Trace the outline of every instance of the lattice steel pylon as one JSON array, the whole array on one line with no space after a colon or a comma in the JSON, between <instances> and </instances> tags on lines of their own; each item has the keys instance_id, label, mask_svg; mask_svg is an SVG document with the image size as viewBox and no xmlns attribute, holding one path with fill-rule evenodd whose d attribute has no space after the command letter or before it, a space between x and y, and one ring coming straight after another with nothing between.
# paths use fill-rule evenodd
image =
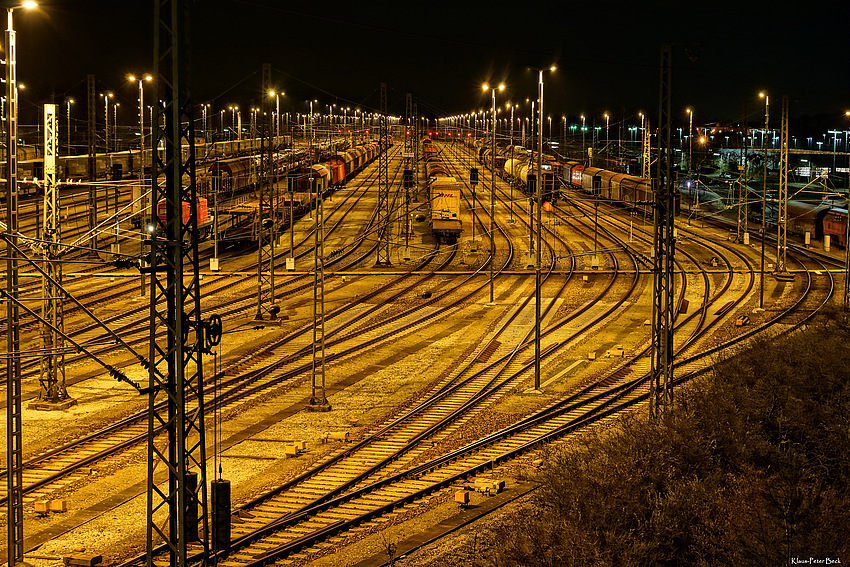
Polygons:
<instances>
[{"instance_id":1,"label":"lattice steel pylon","mask_svg":"<svg viewBox=\"0 0 850 567\"><path fill-rule=\"evenodd\" d=\"M779 277L788 277L788 273L786 264L787 248L787 210L788 188L788 111L789 104L788 95L782 95L780 138L780 165L777 230L777 262L775 275Z\"/></svg>"},{"instance_id":2,"label":"lattice steel pylon","mask_svg":"<svg viewBox=\"0 0 850 567\"><path fill-rule=\"evenodd\" d=\"M261 146L260 151L261 161L259 171L259 201L257 234L258 238L258 298L256 320L277 319L277 311L274 307L275 297L274 255L276 213L274 206L273 150L272 143L273 138L271 118L271 99L268 94L272 89L270 64L264 63L262 67L262 87Z\"/></svg>"},{"instance_id":3,"label":"lattice steel pylon","mask_svg":"<svg viewBox=\"0 0 850 567\"><path fill-rule=\"evenodd\" d=\"M672 91L671 78L672 45L663 45L661 49L659 108L658 152L656 176L653 180L655 185L653 283L652 354L650 396L650 415L657 416L672 404L673 354L673 324L674 298L673 293L674 275L673 271L675 251L674 224L674 212L675 198L671 174L672 153L671 102Z\"/></svg>"},{"instance_id":4,"label":"lattice steel pylon","mask_svg":"<svg viewBox=\"0 0 850 567\"><path fill-rule=\"evenodd\" d=\"M419 198L419 154L420 138L421 140L420 127L418 113L418 103L414 102L413 105L413 126L412 131L414 156L413 163L414 186L415 190L414 197L414 202L418 202Z\"/></svg>"},{"instance_id":5,"label":"lattice steel pylon","mask_svg":"<svg viewBox=\"0 0 850 567\"><path fill-rule=\"evenodd\" d=\"M642 157L642 179L651 179L651 161L650 126L650 123L648 115L646 118L646 126L643 132Z\"/></svg>"},{"instance_id":6,"label":"lattice steel pylon","mask_svg":"<svg viewBox=\"0 0 850 567\"><path fill-rule=\"evenodd\" d=\"M44 154L44 195L43 238L44 274L42 278L42 343L44 352L41 358L39 398L48 402L57 403L69 398L65 383L65 371L62 333L64 329L62 275L61 263L57 261L60 239L60 211L59 192L57 188L56 161L58 150L58 122L55 104L44 104L45 137Z\"/></svg>"},{"instance_id":7,"label":"lattice steel pylon","mask_svg":"<svg viewBox=\"0 0 850 567\"><path fill-rule=\"evenodd\" d=\"M747 105L746 100L742 105L742 144L741 155L742 169L738 178L739 196L737 222L737 242L744 242L748 231L748 200L749 196L748 191L748 163L749 159L747 145L748 136Z\"/></svg>"},{"instance_id":8,"label":"lattice steel pylon","mask_svg":"<svg viewBox=\"0 0 850 567\"><path fill-rule=\"evenodd\" d=\"M162 151L152 152L152 203L165 205L165 218L153 217L164 236L160 238L155 230L149 240L151 280L147 512L147 565L153 565L153 551L158 539L162 539L168 551L170 566L184 567L192 555L194 565L206 565L209 557L209 535L205 441L202 355L204 336L200 312L196 178L194 154L194 120L189 81L189 42L190 0L155 0L154 75L159 94L152 125L155 130L154 148L163 147ZM184 202L190 202L190 215L184 224L182 212ZM164 483L156 482L157 471L167 477ZM200 518L203 532L198 534ZM184 143L188 150L184 155L182 149Z\"/></svg>"},{"instance_id":9,"label":"lattice steel pylon","mask_svg":"<svg viewBox=\"0 0 850 567\"><path fill-rule=\"evenodd\" d=\"M404 193L403 233L405 238L404 258L409 260L410 254L409 250L410 242L411 227L410 214L410 190L413 184L413 177L412 170L414 163L414 150L415 142L413 134L413 98L411 93L406 93L405 113L404 146L403 154L404 162L403 176L402 178Z\"/></svg>"},{"instance_id":10,"label":"lattice steel pylon","mask_svg":"<svg viewBox=\"0 0 850 567\"><path fill-rule=\"evenodd\" d=\"M308 408L313 411L329 411L331 407L326 397L325 370L324 360L325 346L324 329L325 317L324 280L324 267L323 263L324 251L324 230L322 188L323 179L310 176L310 185L315 192L314 263L315 261L314 278L312 368L312 394Z\"/></svg>"},{"instance_id":11,"label":"lattice steel pylon","mask_svg":"<svg viewBox=\"0 0 850 567\"><path fill-rule=\"evenodd\" d=\"M17 157L17 132L18 102L16 76L16 38L10 9L8 13L9 24L5 32L5 102L6 130L5 134L6 154L6 178L5 188L6 210L6 322L7 344L6 367L6 398L7 434L6 451L7 485L7 564L12 566L24 560L22 459L22 405L18 293L18 259L17 244L18 222Z\"/></svg>"},{"instance_id":12,"label":"lattice steel pylon","mask_svg":"<svg viewBox=\"0 0 850 567\"><path fill-rule=\"evenodd\" d=\"M97 235L97 196L95 183L97 179L96 142L96 86L94 74L88 74L87 79L87 110L88 114L87 129L88 153L88 174L90 183L88 195L89 205L89 231L91 232L89 245L90 249L88 253L89 257L97 257L98 240Z\"/></svg>"},{"instance_id":13,"label":"lattice steel pylon","mask_svg":"<svg viewBox=\"0 0 850 567\"><path fill-rule=\"evenodd\" d=\"M377 266L390 266L390 222L391 218L389 202L388 158L389 152L388 144L387 87L386 83L381 83L380 100L379 134L380 138L378 205L378 214L377 218L378 230Z\"/></svg>"}]
</instances>

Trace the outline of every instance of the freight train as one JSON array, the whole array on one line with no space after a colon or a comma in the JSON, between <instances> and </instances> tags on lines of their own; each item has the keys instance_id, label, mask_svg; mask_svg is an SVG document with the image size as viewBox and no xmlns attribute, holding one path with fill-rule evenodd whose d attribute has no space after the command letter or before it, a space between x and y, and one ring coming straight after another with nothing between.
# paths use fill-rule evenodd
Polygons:
<instances>
[{"instance_id":1,"label":"freight train","mask_svg":"<svg viewBox=\"0 0 850 567\"><path fill-rule=\"evenodd\" d=\"M385 150L379 142L375 141L331 155L322 162L310 164L303 153L282 153L276 158L274 172L286 180L286 195L272 203L274 210L272 216L276 219L277 227L288 226L290 210L294 218L299 218L312 208L317 195L323 199L342 186ZM213 162L209 165L206 176L209 182L210 193L218 196L220 202L219 241L232 242L257 241L259 234L259 201L255 194L258 178L256 156L246 156Z\"/></svg>"},{"instance_id":2,"label":"freight train","mask_svg":"<svg viewBox=\"0 0 850 567\"><path fill-rule=\"evenodd\" d=\"M477 161L490 168L494 167L498 175L510 183L517 183L523 192L531 196L536 195L536 184L529 187L529 176L536 180L538 157L536 153L519 146L507 146L502 143L497 143L494 156L489 140L481 138L477 139L467 138L464 143L474 154ZM561 175L562 165L555 157L548 154L543 154L540 159L540 175L542 179L542 201L555 204L559 197L559 179Z\"/></svg>"},{"instance_id":3,"label":"freight train","mask_svg":"<svg viewBox=\"0 0 850 567\"><path fill-rule=\"evenodd\" d=\"M438 242L448 244L455 244L462 231L462 222L460 216L460 206L463 184L450 175L437 149L429 138L424 138L421 142L423 158L428 185L430 208L429 225Z\"/></svg>"},{"instance_id":4,"label":"freight train","mask_svg":"<svg viewBox=\"0 0 850 567\"><path fill-rule=\"evenodd\" d=\"M571 187L607 200L619 203L631 210L637 210L649 215L653 215L654 205L654 195L651 180L626 174L593 167L588 167L576 161L565 161L563 168L563 183ZM674 189L674 205L675 215L680 211L681 195L678 189Z\"/></svg>"},{"instance_id":5,"label":"freight train","mask_svg":"<svg viewBox=\"0 0 850 567\"><path fill-rule=\"evenodd\" d=\"M97 178L115 180L127 177L137 177L143 166L146 177L150 175L151 159L151 149L146 149L143 161L139 149L98 154L93 156ZM193 148L196 164L205 164L218 160L226 160L242 156L255 156L261 152L261 138L207 143L199 139ZM23 196L41 193L44 174L43 149L39 146L19 146L17 154L17 170L19 182L19 194ZM89 155L57 156L57 177L64 181L80 181L89 179ZM348 138L340 137L313 145L312 161L321 161L348 147ZM276 160L292 160L297 158L287 153L298 153L300 158L306 157L307 149L296 150L291 149L291 136L282 136L273 139L272 144L276 149ZM0 177L5 177L5 163L0 161ZM189 146L183 146L183 160L188 158ZM199 167L199 184L204 176Z\"/></svg>"}]
</instances>

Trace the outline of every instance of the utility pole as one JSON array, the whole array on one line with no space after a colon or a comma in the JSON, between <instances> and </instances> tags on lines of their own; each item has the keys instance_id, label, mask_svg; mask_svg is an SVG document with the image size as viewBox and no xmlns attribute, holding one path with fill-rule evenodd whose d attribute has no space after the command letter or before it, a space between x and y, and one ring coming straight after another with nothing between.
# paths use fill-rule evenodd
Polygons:
<instances>
[{"instance_id":1,"label":"utility pole","mask_svg":"<svg viewBox=\"0 0 850 567\"><path fill-rule=\"evenodd\" d=\"M310 173L310 186L315 195L314 260L314 278L312 366L312 393L307 410L324 412L332 410L326 396L324 355L325 351L325 341L324 334L325 314L323 249L324 237L323 204L322 195L324 189L321 178L316 178Z\"/></svg>"},{"instance_id":2,"label":"utility pole","mask_svg":"<svg viewBox=\"0 0 850 567\"><path fill-rule=\"evenodd\" d=\"M148 240L151 279L148 449L146 554L148 565L154 565L154 548L164 541L168 557L167 564L176 567L208 564L210 526L207 502L207 490L203 364L202 355L210 329L202 323L200 311L196 178L194 144L194 106L190 94L189 29L191 0L156 0L154 8L154 76L159 95L154 106L152 168L152 203L164 202L165 217L152 216L165 235L161 239L154 230ZM183 222L183 202L191 203L188 222ZM165 474L167 479L164 484L154 474Z\"/></svg>"},{"instance_id":3,"label":"utility pole","mask_svg":"<svg viewBox=\"0 0 850 567\"><path fill-rule=\"evenodd\" d=\"M661 47L659 104L658 153L656 175L654 181L655 204L654 211L654 227L652 347L650 401L650 414L655 418L672 405L673 357L673 321L674 299L673 295L675 246L674 207L675 202L671 168L672 156L671 98L672 94L671 73L672 45L666 44Z\"/></svg>"},{"instance_id":4,"label":"utility pole","mask_svg":"<svg viewBox=\"0 0 850 567\"><path fill-rule=\"evenodd\" d=\"M403 228L405 239L405 245L403 253L403 259L408 260L411 258L410 251L410 191L412 184L412 174L414 154L414 147L416 144L413 134L413 100L411 92L406 94L405 117L406 122L403 154L404 162L404 167L402 179L404 192L404 221Z\"/></svg>"},{"instance_id":5,"label":"utility pole","mask_svg":"<svg viewBox=\"0 0 850 567\"><path fill-rule=\"evenodd\" d=\"M742 170L738 178L739 192L739 202L737 220L737 231L736 240L745 244L749 244L748 225L748 159L747 140L748 136L747 115L747 104L745 100L742 106L742 143L741 156Z\"/></svg>"},{"instance_id":6,"label":"utility pole","mask_svg":"<svg viewBox=\"0 0 850 567\"><path fill-rule=\"evenodd\" d=\"M762 208L761 213L761 251L760 274L759 297L759 310L764 311L764 284L765 262L766 221L766 198L767 176L768 160L767 139L769 128L769 96L765 91L759 95L765 98L765 125L764 134L762 140L763 158L764 156L763 177Z\"/></svg>"},{"instance_id":7,"label":"utility pole","mask_svg":"<svg viewBox=\"0 0 850 567\"><path fill-rule=\"evenodd\" d=\"M380 138L378 206L378 242L376 266L390 266L390 216L388 168L388 158L389 152L388 141L387 92L387 84L381 82L380 99L379 134Z\"/></svg>"},{"instance_id":8,"label":"utility pole","mask_svg":"<svg viewBox=\"0 0 850 567\"><path fill-rule=\"evenodd\" d=\"M775 277L782 278L794 277L787 270L786 263L787 241L787 217L788 181L788 124L789 100L787 94L782 96L780 136L780 162L779 195L777 227L777 263Z\"/></svg>"},{"instance_id":9,"label":"utility pole","mask_svg":"<svg viewBox=\"0 0 850 567\"><path fill-rule=\"evenodd\" d=\"M651 123L648 116L642 116L643 143L642 148L642 178L647 179L651 179L651 153L650 132L650 128L649 126ZM646 125L643 127L644 121Z\"/></svg>"},{"instance_id":10,"label":"utility pole","mask_svg":"<svg viewBox=\"0 0 850 567\"><path fill-rule=\"evenodd\" d=\"M412 129L414 158L413 159L413 180L415 189L414 194L414 202L419 202L419 149L421 136L418 112L418 105L414 100L413 107L413 125Z\"/></svg>"},{"instance_id":11,"label":"utility pole","mask_svg":"<svg viewBox=\"0 0 850 567\"><path fill-rule=\"evenodd\" d=\"M262 66L262 95L260 131L261 135L260 154L261 160L258 180L259 190L257 237L258 241L258 301L255 319L259 321L276 320L279 307L275 306L274 252L275 240L276 209L273 197L273 157L271 119L271 99L268 94L271 90L271 65L265 62Z\"/></svg>"},{"instance_id":12,"label":"utility pole","mask_svg":"<svg viewBox=\"0 0 850 567\"><path fill-rule=\"evenodd\" d=\"M6 394L7 440L6 444L7 492L7 559L9 567L24 561L22 454L23 434L18 293L18 260L17 243L18 221L17 158L17 131L18 105L16 75L16 35L13 25L12 9L8 7L8 24L5 34L5 103L6 129L5 133L6 155L5 165L6 175L5 191L6 205L6 324L7 344L6 369Z\"/></svg>"}]
</instances>

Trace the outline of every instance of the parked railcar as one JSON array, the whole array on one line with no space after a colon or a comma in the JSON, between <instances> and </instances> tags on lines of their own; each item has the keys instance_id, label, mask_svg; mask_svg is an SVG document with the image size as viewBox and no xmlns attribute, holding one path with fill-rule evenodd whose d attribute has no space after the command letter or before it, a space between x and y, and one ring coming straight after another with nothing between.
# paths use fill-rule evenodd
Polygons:
<instances>
[{"instance_id":1,"label":"parked railcar","mask_svg":"<svg viewBox=\"0 0 850 567\"><path fill-rule=\"evenodd\" d=\"M638 177L594 167L587 167L578 162L569 161L564 164L562 176L564 183L569 186L614 202L622 204L631 209L636 209L652 215L653 209L654 196L650 180ZM675 197L675 209L678 213L680 202L680 196L677 189Z\"/></svg>"},{"instance_id":2,"label":"parked railcar","mask_svg":"<svg viewBox=\"0 0 850 567\"><path fill-rule=\"evenodd\" d=\"M847 247L846 230L848 219L848 209L833 208L826 213L823 218L823 235L830 237L831 243L843 247Z\"/></svg>"},{"instance_id":3,"label":"parked railcar","mask_svg":"<svg viewBox=\"0 0 850 567\"><path fill-rule=\"evenodd\" d=\"M451 245L456 243L458 238L462 231L462 222L460 218L460 206L462 187L462 183L458 182L455 178L442 175L434 178L429 187L431 208L430 227L439 242Z\"/></svg>"},{"instance_id":4,"label":"parked railcar","mask_svg":"<svg viewBox=\"0 0 850 567\"><path fill-rule=\"evenodd\" d=\"M421 141L426 173L428 180L429 201L430 205L429 225L438 242L448 244L455 244L462 231L462 223L460 215L460 207L463 184L450 175L448 168L443 162L440 156L440 152L428 137Z\"/></svg>"},{"instance_id":5,"label":"parked railcar","mask_svg":"<svg viewBox=\"0 0 850 567\"><path fill-rule=\"evenodd\" d=\"M521 148L514 147L505 150L505 155L499 157L497 149L496 164L501 176L510 182L518 182L525 193L532 197L537 194L536 184L533 191L529 189L528 180L529 175L537 176L537 164L536 155ZM559 164L547 156L543 156L547 159L541 160L542 198L544 202L556 203L559 197L559 189L557 181L557 172L561 168Z\"/></svg>"}]
</instances>

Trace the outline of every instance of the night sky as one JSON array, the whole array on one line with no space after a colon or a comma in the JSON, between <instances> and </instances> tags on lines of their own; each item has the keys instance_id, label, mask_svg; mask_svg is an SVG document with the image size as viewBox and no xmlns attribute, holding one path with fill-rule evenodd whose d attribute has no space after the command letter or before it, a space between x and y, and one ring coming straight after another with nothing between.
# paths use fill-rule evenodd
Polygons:
<instances>
[{"instance_id":1,"label":"night sky","mask_svg":"<svg viewBox=\"0 0 850 567\"><path fill-rule=\"evenodd\" d=\"M558 64L558 71L545 74L545 111L557 123L565 113L573 123L582 112L590 123L604 124L603 112L633 124L638 111L648 111L657 122L659 49L662 42L682 44L674 48L673 95L674 113L686 122L685 106L695 108L695 121L740 121L742 102L750 103L753 125L764 108L756 93L764 88L770 92L773 124L778 124L780 94L791 95L793 116L835 116L834 127L847 128L843 112L850 107L850 35L846 30L848 10L844 2L615 2L607 1L510 3L418 2L375 3L353 2L285 2L278 0L200 0L193 5L193 98L219 109L235 103L244 109L260 96L261 63L271 63L274 83L288 94L282 102L284 111L305 112L307 99L319 99L318 111L328 111L326 105L377 110L380 81L388 82L390 113L403 114L405 92L413 92L422 115L443 116L491 106L481 89L482 82L504 81L508 88L497 96L499 104L536 97L537 73L528 68ZM15 26L18 33L18 78L28 86L21 111L25 123L41 103L83 97L87 72L96 74L99 91L112 90L121 102L120 122L131 123L137 90L126 81L126 73L152 71L153 2L149 0L41 0L37 12L15 11ZM84 118L83 104L75 109Z\"/></svg>"}]
</instances>

